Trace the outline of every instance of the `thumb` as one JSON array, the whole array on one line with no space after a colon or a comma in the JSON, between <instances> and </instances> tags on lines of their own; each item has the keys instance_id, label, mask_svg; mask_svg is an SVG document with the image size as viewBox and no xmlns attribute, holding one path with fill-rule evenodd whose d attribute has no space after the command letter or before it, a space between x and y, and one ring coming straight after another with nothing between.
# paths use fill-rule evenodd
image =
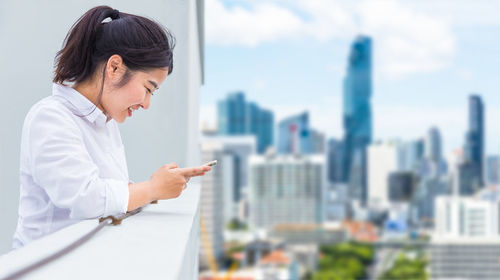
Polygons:
<instances>
[{"instance_id":1,"label":"thumb","mask_svg":"<svg viewBox=\"0 0 500 280\"><path fill-rule=\"evenodd\" d=\"M178 167L176 163L168 163L170 164L166 164L165 167L168 169L173 169Z\"/></svg>"}]
</instances>

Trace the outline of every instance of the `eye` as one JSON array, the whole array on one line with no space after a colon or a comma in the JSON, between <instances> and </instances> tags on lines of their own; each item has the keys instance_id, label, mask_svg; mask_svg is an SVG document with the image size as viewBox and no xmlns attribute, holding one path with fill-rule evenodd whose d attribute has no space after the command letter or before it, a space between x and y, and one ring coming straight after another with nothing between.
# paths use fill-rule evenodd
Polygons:
<instances>
[{"instance_id":1,"label":"eye","mask_svg":"<svg viewBox=\"0 0 500 280\"><path fill-rule=\"evenodd\" d=\"M147 87L146 88L146 93L151 93L149 94L154 95L152 91Z\"/></svg>"}]
</instances>

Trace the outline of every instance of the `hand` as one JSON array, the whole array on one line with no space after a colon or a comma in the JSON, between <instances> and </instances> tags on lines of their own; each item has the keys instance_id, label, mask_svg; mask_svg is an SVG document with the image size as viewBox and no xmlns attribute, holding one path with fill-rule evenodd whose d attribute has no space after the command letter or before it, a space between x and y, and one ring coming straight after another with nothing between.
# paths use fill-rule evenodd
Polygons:
<instances>
[{"instance_id":1,"label":"hand","mask_svg":"<svg viewBox=\"0 0 500 280\"><path fill-rule=\"evenodd\" d=\"M152 200L166 199L175 198L179 196L184 188L185 184L188 182L191 177L204 175L206 172L212 169L208 166L203 166L187 168L178 168L177 164L172 163L163 166L156 171L150 178L150 183L152 191Z\"/></svg>"}]
</instances>

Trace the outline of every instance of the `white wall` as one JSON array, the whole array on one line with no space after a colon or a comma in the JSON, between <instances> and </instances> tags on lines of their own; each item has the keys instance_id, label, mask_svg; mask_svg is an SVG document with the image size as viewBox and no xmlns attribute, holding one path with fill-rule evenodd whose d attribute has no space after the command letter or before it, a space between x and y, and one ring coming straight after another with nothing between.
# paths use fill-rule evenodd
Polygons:
<instances>
[{"instance_id":1,"label":"white wall","mask_svg":"<svg viewBox=\"0 0 500 280\"><path fill-rule=\"evenodd\" d=\"M152 99L149 111L138 112L121 127L122 136L126 149L130 178L135 181L145 180L162 164L174 161L183 166L199 164L198 125L199 91L203 75L200 60L203 54L199 49L203 44L203 38L198 31L196 0L158 0L140 1L124 0L106 1L88 0L84 2L75 0L31 1L1 0L0 8L0 84L3 108L0 112L1 131L0 144L0 220L3 224L0 228L0 254L10 250L12 236L16 226L19 190L18 170L19 166L19 150L22 125L25 115L33 104L42 98L51 94L51 81L53 77L53 63L56 52L61 48L64 39L72 24L87 10L98 5L108 5L121 11L147 16L161 22L174 33L177 42L174 54L174 70Z\"/></svg>"}]
</instances>

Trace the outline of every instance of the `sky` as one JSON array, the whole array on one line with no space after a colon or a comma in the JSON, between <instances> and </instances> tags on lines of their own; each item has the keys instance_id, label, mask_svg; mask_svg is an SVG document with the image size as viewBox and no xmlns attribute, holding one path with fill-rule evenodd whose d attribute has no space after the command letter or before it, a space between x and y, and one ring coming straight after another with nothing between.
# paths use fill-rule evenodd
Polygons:
<instances>
[{"instance_id":1,"label":"sky","mask_svg":"<svg viewBox=\"0 0 500 280\"><path fill-rule=\"evenodd\" d=\"M261 107L274 110L276 123L288 116L308 110L312 127L325 133L328 138L342 138L342 87L350 45L359 34L370 36L373 41L373 87L372 104L374 140L412 140L424 137L431 126L437 126L441 133L445 155L463 146L467 128L468 96L473 93L481 96L485 104L486 154L500 154L500 85L500 0L453 1L435 0L357 0L205 0L205 82L201 89L200 110L200 125L216 126L216 102L235 90L245 92L247 100L256 101Z\"/></svg>"}]
</instances>

